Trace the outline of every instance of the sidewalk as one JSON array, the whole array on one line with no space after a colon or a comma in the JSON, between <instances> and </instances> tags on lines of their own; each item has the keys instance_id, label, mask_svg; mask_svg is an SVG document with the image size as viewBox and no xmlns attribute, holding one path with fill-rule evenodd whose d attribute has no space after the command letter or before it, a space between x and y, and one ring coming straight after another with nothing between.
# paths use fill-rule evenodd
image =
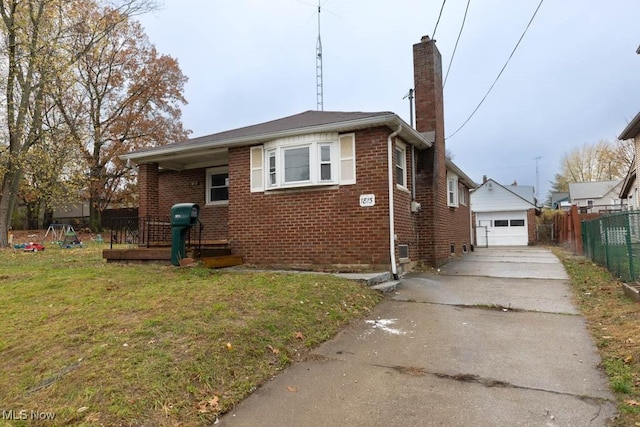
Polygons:
<instances>
[{"instance_id":1,"label":"sidewalk","mask_svg":"<svg viewBox=\"0 0 640 427\"><path fill-rule=\"evenodd\" d=\"M422 425L465 426L469 425L498 426L604 426L615 413L615 405L605 377L597 368L599 358L583 321L572 304L566 273L557 259L549 251L530 248L481 249L445 266L440 275L414 274L402 279L402 285L390 299L379 305L367 319L353 324L312 352L309 361L295 364L261 388L221 419L222 426L254 426L259 425L300 426L348 425L355 426Z\"/></svg>"}]
</instances>

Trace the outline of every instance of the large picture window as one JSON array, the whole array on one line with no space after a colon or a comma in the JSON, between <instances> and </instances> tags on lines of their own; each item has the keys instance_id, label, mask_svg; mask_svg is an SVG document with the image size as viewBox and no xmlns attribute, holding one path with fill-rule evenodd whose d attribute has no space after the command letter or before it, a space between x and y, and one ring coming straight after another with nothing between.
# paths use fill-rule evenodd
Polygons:
<instances>
[{"instance_id":1,"label":"large picture window","mask_svg":"<svg viewBox=\"0 0 640 427\"><path fill-rule=\"evenodd\" d=\"M346 185L355 183L355 139L354 134L323 133L284 138L251 148L251 192L297 187L340 184ZM264 179L258 176L262 171ZM264 180L265 185L261 185Z\"/></svg>"},{"instance_id":2,"label":"large picture window","mask_svg":"<svg viewBox=\"0 0 640 427\"><path fill-rule=\"evenodd\" d=\"M211 168L206 170L206 202L208 205L227 204L229 199L229 190L228 192L229 183L228 166Z\"/></svg>"},{"instance_id":3,"label":"large picture window","mask_svg":"<svg viewBox=\"0 0 640 427\"><path fill-rule=\"evenodd\" d=\"M284 183L286 184L304 182L309 182L311 178L310 173L311 160L310 157L310 147L293 148L287 148L283 149L284 165Z\"/></svg>"}]
</instances>

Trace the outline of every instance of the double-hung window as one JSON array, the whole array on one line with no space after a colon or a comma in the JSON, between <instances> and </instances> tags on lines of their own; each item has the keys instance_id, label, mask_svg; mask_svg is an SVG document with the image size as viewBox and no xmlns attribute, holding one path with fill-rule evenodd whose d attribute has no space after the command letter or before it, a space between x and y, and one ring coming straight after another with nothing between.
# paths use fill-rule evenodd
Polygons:
<instances>
[{"instance_id":1,"label":"double-hung window","mask_svg":"<svg viewBox=\"0 0 640 427\"><path fill-rule=\"evenodd\" d=\"M206 203L209 205L214 205L227 204L229 199L229 181L228 166L218 167L210 168L206 170Z\"/></svg>"},{"instance_id":2,"label":"double-hung window","mask_svg":"<svg viewBox=\"0 0 640 427\"><path fill-rule=\"evenodd\" d=\"M336 144L324 143L318 145L319 169L319 180L322 182L329 182L333 181L332 169L332 165L333 159L332 152L336 150L331 148Z\"/></svg>"},{"instance_id":3,"label":"double-hung window","mask_svg":"<svg viewBox=\"0 0 640 427\"><path fill-rule=\"evenodd\" d=\"M396 143L395 150L395 165L396 183L399 187L407 189L407 166L406 146L400 143Z\"/></svg>"},{"instance_id":4,"label":"double-hung window","mask_svg":"<svg viewBox=\"0 0 640 427\"><path fill-rule=\"evenodd\" d=\"M326 185L343 185L355 183L355 139L353 134L338 135L337 133L318 133L280 139L267 143L262 146L251 147L251 192L267 190Z\"/></svg>"},{"instance_id":5,"label":"double-hung window","mask_svg":"<svg viewBox=\"0 0 640 427\"><path fill-rule=\"evenodd\" d=\"M458 196L459 198L458 190L459 192L458 185L458 176L452 173L447 173L447 198L448 198L447 202L449 207L458 207L459 203Z\"/></svg>"}]
</instances>

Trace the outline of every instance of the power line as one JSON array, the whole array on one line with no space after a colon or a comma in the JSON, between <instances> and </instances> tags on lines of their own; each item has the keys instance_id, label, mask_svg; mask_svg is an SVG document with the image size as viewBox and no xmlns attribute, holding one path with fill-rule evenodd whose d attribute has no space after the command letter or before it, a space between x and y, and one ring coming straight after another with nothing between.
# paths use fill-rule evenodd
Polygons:
<instances>
[{"instance_id":1,"label":"power line","mask_svg":"<svg viewBox=\"0 0 640 427\"><path fill-rule=\"evenodd\" d=\"M544 0L540 0L538 5L522 34L501 70L497 76L495 80L488 90L479 103L470 115L455 132L447 137L446 140L452 137L460 131L470 120L478 110L494 87L504 71L524 37L531 24L542 4Z\"/></svg>"},{"instance_id":2,"label":"power line","mask_svg":"<svg viewBox=\"0 0 640 427\"><path fill-rule=\"evenodd\" d=\"M471 0L468 0L467 3L462 23L456 42L454 48L446 73L443 85L443 89L446 84L446 83L452 63L455 55L460 38L463 30L467 15L470 3Z\"/></svg>"},{"instance_id":3,"label":"power line","mask_svg":"<svg viewBox=\"0 0 640 427\"><path fill-rule=\"evenodd\" d=\"M435 40L435 36L437 28L441 18L445 4L446 4L446 0L443 0L443 1L439 14L434 30L432 34L432 40Z\"/></svg>"}]
</instances>

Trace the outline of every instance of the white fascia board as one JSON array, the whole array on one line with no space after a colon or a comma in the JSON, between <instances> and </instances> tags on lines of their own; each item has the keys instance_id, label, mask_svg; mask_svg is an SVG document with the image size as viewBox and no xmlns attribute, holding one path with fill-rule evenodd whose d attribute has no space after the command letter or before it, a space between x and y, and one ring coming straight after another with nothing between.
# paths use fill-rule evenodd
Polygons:
<instances>
[{"instance_id":1,"label":"white fascia board","mask_svg":"<svg viewBox=\"0 0 640 427\"><path fill-rule=\"evenodd\" d=\"M419 148L428 148L433 145L420 133L394 114L384 116L378 116L361 119L339 122L262 134L219 140L209 141L205 140L195 144L186 143L156 148L144 151L134 152L118 156L122 159L142 163L153 162L155 158L169 157L183 153L191 155L199 150L211 153L215 150L225 150L230 147L258 144L276 139L311 133L334 132L366 128L378 125L384 125L394 128L402 126L400 136L407 142Z\"/></svg>"}]
</instances>

